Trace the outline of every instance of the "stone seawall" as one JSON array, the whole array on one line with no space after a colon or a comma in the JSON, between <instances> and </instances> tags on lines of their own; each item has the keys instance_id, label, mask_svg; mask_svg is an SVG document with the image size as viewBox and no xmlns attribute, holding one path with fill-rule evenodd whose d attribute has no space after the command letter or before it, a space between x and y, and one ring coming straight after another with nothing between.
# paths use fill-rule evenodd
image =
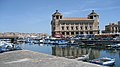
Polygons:
<instances>
[{"instance_id":1,"label":"stone seawall","mask_svg":"<svg viewBox=\"0 0 120 67\"><path fill-rule=\"evenodd\" d=\"M27 50L17 50L19 51L14 51L2 53L0 53L0 67L102 67L104 66L100 66L95 64L85 62L79 61L73 59L69 59L62 57L58 57L54 56L41 53L31 51Z\"/></svg>"}]
</instances>

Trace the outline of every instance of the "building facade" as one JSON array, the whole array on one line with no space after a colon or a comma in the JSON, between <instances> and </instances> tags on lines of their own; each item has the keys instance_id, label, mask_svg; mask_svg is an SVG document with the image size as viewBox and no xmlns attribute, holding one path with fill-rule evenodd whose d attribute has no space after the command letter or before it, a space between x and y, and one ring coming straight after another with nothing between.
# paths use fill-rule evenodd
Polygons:
<instances>
[{"instance_id":1,"label":"building facade","mask_svg":"<svg viewBox=\"0 0 120 67\"><path fill-rule=\"evenodd\" d=\"M102 31L102 33L120 33L120 21L117 22L119 23L110 23L110 24L105 26L105 30Z\"/></svg>"},{"instance_id":2,"label":"building facade","mask_svg":"<svg viewBox=\"0 0 120 67\"><path fill-rule=\"evenodd\" d=\"M52 36L57 35L55 34L60 34L64 36L65 37L70 37L74 36L78 34L99 34L99 15L98 14L93 11L95 10L92 10L92 11L88 16L87 18L64 18L62 14L56 10L56 11L52 16L51 26L52 30Z\"/></svg>"}]
</instances>

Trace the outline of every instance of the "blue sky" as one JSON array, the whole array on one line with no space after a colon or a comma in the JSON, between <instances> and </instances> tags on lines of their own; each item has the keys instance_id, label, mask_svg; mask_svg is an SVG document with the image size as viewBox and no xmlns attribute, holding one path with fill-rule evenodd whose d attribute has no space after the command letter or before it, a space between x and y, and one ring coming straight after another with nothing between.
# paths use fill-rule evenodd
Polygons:
<instances>
[{"instance_id":1,"label":"blue sky","mask_svg":"<svg viewBox=\"0 0 120 67\"><path fill-rule=\"evenodd\" d=\"M96 10L94 11L100 15L100 30L103 30L105 25L110 24L108 23L113 22L118 23L116 22L120 21L120 4L119 6L120 1L118 0L0 0L0 32L16 32L33 33L46 33L51 34L51 24L50 26L51 20L51 15L57 10L63 14L65 18L66 17L87 17L87 16L91 11L92 10Z\"/></svg>"}]
</instances>

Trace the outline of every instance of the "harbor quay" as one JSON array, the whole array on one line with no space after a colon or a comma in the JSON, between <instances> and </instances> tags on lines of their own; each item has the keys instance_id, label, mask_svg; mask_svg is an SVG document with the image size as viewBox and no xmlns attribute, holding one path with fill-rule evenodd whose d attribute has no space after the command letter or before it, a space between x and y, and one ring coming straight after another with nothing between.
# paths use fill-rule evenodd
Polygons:
<instances>
[{"instance_id":1,"label":"harbor quay","mask_svg":"<svg viewBox=\"0 0 120 67\"><path fill-rule=\"evenodd\" d=\"M19 51L15 51L5 52L0 54L0 67L104 67L102 66L90 63L79 61L72 59L68 59L63 57L59 57L46 54L35 52L27 50L17 50Z\"/></svg>"}]
</instances>

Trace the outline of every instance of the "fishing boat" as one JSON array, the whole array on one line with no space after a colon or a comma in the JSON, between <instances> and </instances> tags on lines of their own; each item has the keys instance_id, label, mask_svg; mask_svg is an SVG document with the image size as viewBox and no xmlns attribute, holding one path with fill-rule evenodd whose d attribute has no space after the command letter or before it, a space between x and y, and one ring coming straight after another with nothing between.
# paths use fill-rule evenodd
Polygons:
<instances>
[{"instance_id":1,"label":"fishing boat","mask_svg":"<svg viewBox=\"0 0 120 67\"><path fill-rule=\"evenodd\" d=\"M105 66L110 66L114 65L115 61L116 60L112 58L102 57L104 58L100 58L92 60L89 62L93 63Z\"/></svg>"},{"instance_id":2,"label":"fishing boat","mask_svg":"<svg viewBox=\"0 0 120 67\"><path fill-rule=\"evenodd\" d=\"M116 44L108 45L106 47L109 49L120 49L120 43Z\"/></svg>"},{"instance_id":3,"label":"fishing boat","mask_svg":"<svg viewBox=\"0 0 120 67\"><path fill-rule=\"evenodd\" d=\"M0 41L0 53L3 52L15 50L21 50L21 47L17 45L11 44L13 43L8 43L4 41Z\"/></svg>"},{"instance_id":4,"label":"fishing boat","mask_svg":"<svg viewBox=\"0 0 120 67\"><path fill-rule=\"evenodd\" d=\"M105 46L107 47L118 48L120 47L120 43L116 44L110 45Z\"/></svg>"},{"instance_id":5,"label":"fishing boat","mask_svg":"<svg viewBox=\"0 0 120 67\"><path fill-rule=\"evenodd\" d=\"M120 43L118 44L112 45L112 48L120 48Z\"/></svg>"}]
</instances>

